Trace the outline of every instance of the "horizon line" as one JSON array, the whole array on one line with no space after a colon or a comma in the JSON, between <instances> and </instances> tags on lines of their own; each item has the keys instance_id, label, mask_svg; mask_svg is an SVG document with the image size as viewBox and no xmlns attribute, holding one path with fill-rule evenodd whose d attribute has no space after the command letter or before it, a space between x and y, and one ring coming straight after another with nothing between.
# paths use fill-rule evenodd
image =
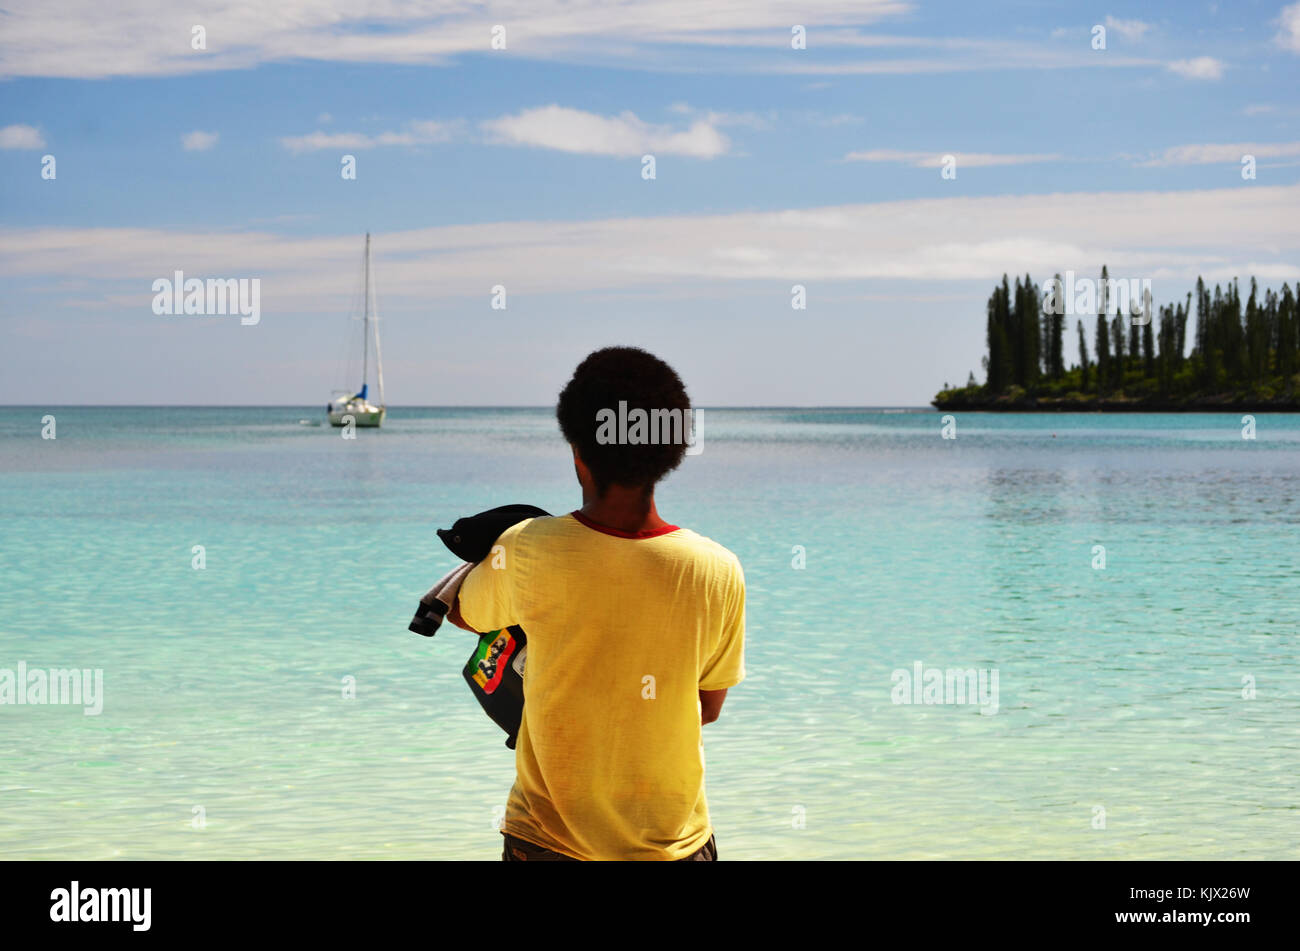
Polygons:
<instances>
[{"instance_id":1,"label":"horizon line","mask_svg":"<svg viewBox=\"0 0 1300 951\"><path fill-rule=\"evenodd\" d=\"M256 408L265 409L315 409L317 404L249 403L244 404L124 403L107 404L13 403L0 403L2 408L87 408L230 409ZM690 409L733 410L783 409L874 410L933 411L934 407L930 405L881 404L877 405L833 404L746 404L734 405L694 406ZM386 404L386 409L537 409L555 410L554 404L397 404Z\"/></svg>"}]
</instances>

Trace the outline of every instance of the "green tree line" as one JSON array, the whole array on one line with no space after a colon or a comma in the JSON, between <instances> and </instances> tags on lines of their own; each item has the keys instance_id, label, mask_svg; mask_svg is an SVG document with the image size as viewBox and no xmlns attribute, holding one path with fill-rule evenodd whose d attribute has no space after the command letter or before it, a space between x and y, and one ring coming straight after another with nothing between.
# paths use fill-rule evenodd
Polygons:
<instances>
[{"instance_id":1,"label":"green tree line","mask_svg":"<svg viewBox=\"0 0 1300 951\"><path fill-rule=\"evenodd\" d=\"M1095 287L1096 312L1074 319L1080 360L1067 367L1063 357L1063 341L1069 319L1061 306L1065 288L1058 273L1045 291L1027 274L1011 283L1005 274L991 294L986 308L986 379L981 388L972 375L965 389L940 395L1027 396L1121 399L1175 398L1243 392L1265 401L1300 389L1300 284L1261 291L1252 276L1244 306L1238 281L1210 289L1200 277L1187 299L1155 308L1149 297L1135 303L1145 305L1141 316L1125 310L1105 267ZM1188 353L1187 324L1194 312L1194 338Z\"/></svg>"}]
</instances>

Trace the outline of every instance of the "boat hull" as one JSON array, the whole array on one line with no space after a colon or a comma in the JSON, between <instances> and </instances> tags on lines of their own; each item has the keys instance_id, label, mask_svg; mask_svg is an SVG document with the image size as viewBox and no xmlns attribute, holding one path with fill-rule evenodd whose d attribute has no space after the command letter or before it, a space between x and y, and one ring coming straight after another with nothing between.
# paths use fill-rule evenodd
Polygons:
<instances>
[{"instance_id":1,"label":"boat hull","mask_svg":"<svg viewBox=\"0 0 1300 951\"><path fill-rule=\"evenodd\" d=\"M349 404L340 407L331 407L328 414L330 425L336 427L345 427L350 419L355 427L362 428L377 428L381 426L386 415L386 407L375 407L370 405L360 406Z\"/></svg>"}]
</instances>

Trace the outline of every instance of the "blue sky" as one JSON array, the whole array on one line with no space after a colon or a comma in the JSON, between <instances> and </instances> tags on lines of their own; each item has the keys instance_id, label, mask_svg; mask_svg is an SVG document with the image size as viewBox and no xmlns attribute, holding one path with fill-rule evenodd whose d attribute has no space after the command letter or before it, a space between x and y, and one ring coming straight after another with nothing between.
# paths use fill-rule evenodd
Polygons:
<instances>
[{"instance_id":1,"label":"blue sky","mask_svg":"<svg viewBox=\"0 0 1300 951\"><path fill-rule=\"evenodd\" d=\"M364 231L373 231L389 404L546 404L588 350L615 342L647 346L679 367L696 402L715 405L923 405L942 384L982 374L984 300L1001 273L1111 272L1151 280L1158 303L1181 298L1200 273L1215 281L1256 274L1267 287L1300 279L1300 3L1128 4L831 2L787 3L559 2L465 5L449 2L198 4L179 12L163 1L8 3L0 36L0 296L0 403L322 403L341 378ZM188 277L260 279L262 320L153 314L152 282L178 269ZM807 310L790 308L792 284L807 288ZM490 308L493 285L506 287L507 309ZM356 180L340 177L342 156L356 157ZM1255 156L1256 178L1242 179L1241 156ZM505 26L505 49L491 49L493 26ZM956 178L941 177L943 155L955 156ZM805 27L806 49L791 48L794 25ZM645 154L655 156L655 179L641 177ZM41 178L44 156L54 156L56 178ZM203 26L206 49L192 49L194 26ZM1093 49L1095 26L1105 27L1105 49Z\"/></svg>"}]
</instances>

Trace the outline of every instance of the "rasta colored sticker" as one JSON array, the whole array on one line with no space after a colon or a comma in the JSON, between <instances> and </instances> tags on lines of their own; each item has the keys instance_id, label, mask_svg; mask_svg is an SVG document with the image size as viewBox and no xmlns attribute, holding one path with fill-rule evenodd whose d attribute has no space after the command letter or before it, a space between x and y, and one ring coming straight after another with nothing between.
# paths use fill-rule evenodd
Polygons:
<instances>
[{"instance_id":1,"label":"rasta colored sticker","mask_svg":"<svg viewBox=\"0 0 1300 951\"><path fill-rule=\"evenodd\" d=\"M506 629L485 634L481 637L478 649L470 658L466 666L467 671L486 694L492 694L501 682L501 678L511 657L516 650L517 642Z\"/></svg>"}]
</instances>

